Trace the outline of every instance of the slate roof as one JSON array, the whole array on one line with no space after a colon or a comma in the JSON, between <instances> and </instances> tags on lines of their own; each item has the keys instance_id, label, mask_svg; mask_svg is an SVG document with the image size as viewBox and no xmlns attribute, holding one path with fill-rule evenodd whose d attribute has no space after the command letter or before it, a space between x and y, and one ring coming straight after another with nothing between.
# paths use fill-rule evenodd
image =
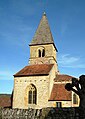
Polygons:
<instances>
[{"instance_id":1,"label":"slate roof","mask_svg":"<svg viewBox=\"0 0 85 119\"><path fill-rule=\"evenodd\" d=\"M17 73L13 76L15 77L24 76L30 76L43 75L48 75L53 66L53 64L39 64L35 65L30 65L25 67Z\"/></svg>"},{"instance_id":2,"label":"slate roof","mask_svg":"<svg viewBox=\"0 0 85 119\"><path fill-rule=\"evenodd\" d=\"M0 107L11 107L11 95L9 94L0 94Z\"/></svg>"},{"instance_id":3,"label":"slate roof","mask_svg":"<svg viewBox=\"0 0 85 119\"><path fill-rule=\"evenodd\" d=\"M41 20L39 25L33 38L31 43L29 44L30 46L33 45L38 45L49 44L53 44L55 48L56 48L54 42L50 28L48 22L47 18L45 13L44 13ZM58 49L56 49L56 50L57 50Z\"/></svg>"},{"instance_id":4,"label":"slate roof","mask_svg":"<svg viewBox=\"0 0 85 119\"><path fill-rule=\"evenodd\" d=\"M72 99L71 96L71 91L67 91L65 88L65 84L54 84L53 87L49 101L70 101Z\"/></svg>"},{"instance_id":5,"label":"slate roof","mask_svg":"<svg viewBox=\"0 0 85 119\"><path fill-rule=\"evenodd\" d=\"M71 81L72 77L73 79L74 77L64 74L60 74L55 76L57 77L53 80L56 82L67 81Z\"/></svg>"}]
</instances>

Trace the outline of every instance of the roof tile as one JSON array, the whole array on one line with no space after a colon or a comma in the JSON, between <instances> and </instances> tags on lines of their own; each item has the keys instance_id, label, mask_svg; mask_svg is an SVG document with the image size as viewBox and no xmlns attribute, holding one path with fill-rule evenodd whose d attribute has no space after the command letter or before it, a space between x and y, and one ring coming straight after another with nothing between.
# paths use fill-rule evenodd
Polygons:
<instances>
[{"instance_id":1,"label":"roof tile","mask_svg":"<svg viewBox=\"0 0 85 119\"><path fill-rule=\"evenodd\" d=\"M42 18L39 25L33 38L31 44L30 42L30 46L33 45L37 45L50 44L52 43L54 46L56 48L55 44L54 43L54 42L50 28L49 23L48 25L48 21L46 15L47 14L43 14ZM56 49L56 50L57 50L58 49Z\"/></svg>"},{"instance_id":2,"label":"roof tile","mask_svg":"<svg viewBox=\"0 0 85 119\"><path fill-rule=\"evenodd\" d=\"M49 100L56 101L60 101L71 100L71 91L67 91L65 88L65 84L54 84L53 87L50 98Z\"/></svg>"},{"instance_id":3,"label":"roof tile","mask_svg":"<svg viewBox=\"0 0 85 119\"><path fill-rule=\"evenodd\" d=\"M47 14L43 14L42 18L39 25L34 37L30 45L39 44L52 43L54 43L52 35L50 29L46 15Z\"/></svg>"},{"instance_id":4,"label":"roof tile","mask_svg":"<svg viewBox=\"0 0 85 119\"><path fill-rule=\"evenodd\" d=\"M73 79L74 77L68 75L62 74L56 75L56 78L53 80L56 82L67 81L71 81L72 77Z\"/></svg>"},{"instance_id":5,"label":"roof tile","mask_svg":"<svg viewBox=\"0 0 85 119\"><path fill-rule=\"evenodd\" d=\"M25 67L13 76L16 76L14 77L19 76L29 76L42 75L48 75L53 66L53 64L39 64L35 65L30 65Z\"/></svg>"}]
</instances>

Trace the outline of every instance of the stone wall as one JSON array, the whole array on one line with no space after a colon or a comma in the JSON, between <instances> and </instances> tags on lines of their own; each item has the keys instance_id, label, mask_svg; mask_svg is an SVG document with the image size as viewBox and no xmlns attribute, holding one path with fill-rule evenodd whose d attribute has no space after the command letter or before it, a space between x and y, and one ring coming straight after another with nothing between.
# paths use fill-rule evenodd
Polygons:
<instances>
[{"instance_id":1,"label":"stone wall","mask_svg":"<svg viewBox=\"0 0 85 119\"><path fill-rule=\"evenodd\" d=\"M0 119L85 119L85 114L84 109L82 113L82 110L80 114L79 109L80 108L50 108L36 109L30 109L32 108L26 109L13 109L5 108L1 108L0 111Z\"/></svg>"},{"instance_id":2,"label":"stone wall","mask_svg":"<svg viewBox=\"0 0 85 119\"><path fill-rule=\"evenodd\" d=\"M44 48L45 50L45 57L52 57L50 56L54 57L55 61L56 59L56 51L53 44L46 44L48 45L44 44L46 45L40 45L30 46L30 59L34 59L38 57L39 57L38 54L38 50ZM31 63L31 62L30 61L30 63ZM34 63L33 62L33 64L34 64Z\"/></svg>"},{"instance_id":3,"label":"stone wall","mask_svg":"<svg viewBox=\"0 0 85 119\"><path fill-rule=\"evenodd\" d=\"M48 89L49 85L49 76L37 76L33 77L31 76L29 77L17 77L13 80L15 81L14 84L14 88L13 103L13 108L28 109L28 90L26 90L29 85L32 84L36 87L37 91L37 105L35 105L35 108L40 108L47 107L48 100L49 96L48 98L49 93ZM34 106L30 105L29 104L29 108L34 108ZM44 100L43 98L44 96Z\"/></svg>"}]
</instances>

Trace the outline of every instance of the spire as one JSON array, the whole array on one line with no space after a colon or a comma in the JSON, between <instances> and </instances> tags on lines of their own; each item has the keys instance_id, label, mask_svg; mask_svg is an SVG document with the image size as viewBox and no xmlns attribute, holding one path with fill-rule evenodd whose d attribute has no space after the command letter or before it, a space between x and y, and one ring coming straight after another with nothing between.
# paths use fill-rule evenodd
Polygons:
<instances>
[{"instance_id":1,"label":"spire","mask_svg":"<svg viewBox=\"0 0 85 119\"><path fill-rule=\"evenodd\" d=\"M54 40L53 40L52 33L51 33L50 27L49 27L48 20L47 20L46 13L44 12L42 17L40 23L35 34L34 37L33 37L32 42L30 43L30 45L43 45L43 44L51 44L51 43L54 44L54 46L56 45L54 44ZM55 48L57 48L55 47ZM57 50L57 49L56 50Z\"/></svg>"},{"instance_id":2,"label":"spire","mask_svg":"<svg viewBox=\"0 0 85 119\"><path fill-rule=\"evenodd\" d=\"M46 16L46 13L44 11L43 16Z\"/></svg>"}]
</instances>

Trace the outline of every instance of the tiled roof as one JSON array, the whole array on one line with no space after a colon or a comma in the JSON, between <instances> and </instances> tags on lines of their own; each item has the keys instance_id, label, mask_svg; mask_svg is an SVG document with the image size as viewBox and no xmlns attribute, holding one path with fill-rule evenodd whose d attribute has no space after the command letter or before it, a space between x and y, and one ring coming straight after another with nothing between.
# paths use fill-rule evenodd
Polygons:
<instances>
[{"instance_id":1,"label":"tiled roof","mask_svg":"<svg viewBox=\"0 0 85 119\"><path fill-rule=\"evenodd\" d=\"M11 107L11 95L7 94L0 94L0 107Z\"/></svg>"},{"instance_id":2,"label":"tiled roof","mask_svg":"<svg viewBox=\"0 0 85 119\"><path fill-rule=\"evenodd\" d=\"M50 27L49 27L48 21L45 13L43 14L42 18L38 27L37 29L36 32L33 38L31 43L30 43L30 45L43 45L43 44L49 44L52 43L55 46L55 44L54 44L54 40L53 40L52 33L51 33ZM56 47L55 47L56 48ZM57 49L56 50L57 50Z\"/></svg>"},{"instance_id":3,"label":"tiled roof","mask_svg":"<svg viewBox=\"0 0 85 119\"><path fill-rule=\"evenodd\" d=\"M67 101L71 100L71 91L67 91L65 88L65 84L54 84L53 87L50 98L49 100L52 101L50 100L55 101L63 101L67 100Z\"/></svg>"},{"instance_id":4,"label":"tiled roof","mask_svg":"<svg viewBox=\"0 0 85 119\"><path fill-rule=\"evenodd\" d=\"M58 82L61 81L59 82L64 81L72 81L70 80L74 77L68 75L62 74L56 75L56 78L53 80L56 82Z\"/></svg>"},{"instance_id":5,"label":"tiled roof","mask_svg":"<svg viewBox=\"0 0 85 119\"><path fill-rule=\"evenodd\" d=\"M48 75L53 66L53 64L39 64L35 65L30 65L25 67L13 76L16 76L14 77L19 76L30 76L43 75Z\"/></svg>"}]
</instances>

